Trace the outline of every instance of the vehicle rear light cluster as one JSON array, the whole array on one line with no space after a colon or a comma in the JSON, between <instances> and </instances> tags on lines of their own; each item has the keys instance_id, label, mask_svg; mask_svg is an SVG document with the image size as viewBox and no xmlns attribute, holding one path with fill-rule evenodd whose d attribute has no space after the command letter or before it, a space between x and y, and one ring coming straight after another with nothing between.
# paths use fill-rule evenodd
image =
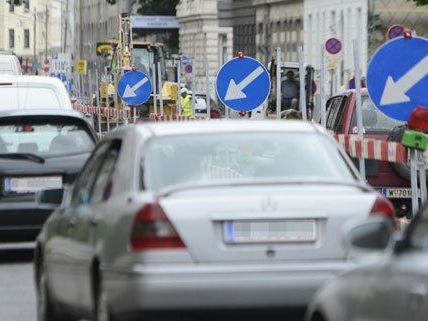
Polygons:
<instances>
[{"instance_id":1,"label":"vehicle rear light cluster","mask_svg":"<svg viewBox=\"0 0 428 321\"><path fill-rule=\"evenodd\" d=\"M395 219L395 209L392 203L386 198L382 196L378 196L370 212L370 215L378 215L391 218L391 219Z\"/></svg>"},{"instance_id":2,"label":"vehicle rear light cluster","mask_svg":"<svg viewBox=\"0 0 428 321\"><path fill-rule=\"evenodd\" d=\"M132 251L142 251L152 249L184 248L185 246L183 242L161 207L158 203L148 203L136 215L130 239L130 246Z\"/></svg>"}]
</instances>

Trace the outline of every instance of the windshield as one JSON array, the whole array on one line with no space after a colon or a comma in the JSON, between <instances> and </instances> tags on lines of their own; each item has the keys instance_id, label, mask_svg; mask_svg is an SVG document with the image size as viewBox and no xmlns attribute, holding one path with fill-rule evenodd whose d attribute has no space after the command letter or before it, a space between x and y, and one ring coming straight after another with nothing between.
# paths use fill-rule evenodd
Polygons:
<instances>
[{"instance_id":1,"label":"windshield","mask_svg":"<svg viewBox=\"0 0 428 321\"><path fill-rule=\"evenodd\" d=\"M55 120L36 121L26 120L17 120L14 122L0 123L0 154L23 153L33 154L41 157L60 156L90 152L93 148L95 143L87 131L83 126L84 124L80 124Z\"/></svg>"},{"instance_id":2,"label":"windshield","mask_svg":"<svg viewBox=\"0 0 428 321\"><path fill-rule=\"evenodd\" d=\"M21 88L6 86L0 86L0 97L2 98L0 102L0 110L23 109L29 108L36 109L57 109L62 108L60 101L57 96L54 90L50 88L40 87L19 87Z\"/></svg>"},{"instance_id":3,"label":"windshield","mask_svg":"<svg viewBox=\"0 0 428 321\"><path fill-rule=\"evenodd\" d=\"M135 65L136 69L141 71L145 73L146 75L150 75L151 78L152 76L152 65L154 61L154 56L153 52L145 48L134 48L133 51L133 64Z\"/></svg>"},{"instance_id":4,"label":"windshield","mask_svg":"<svg viewBox=\"0 0 428 321\"><path fill-rule=\"evenodd\" d=\"M389 133L394 127L398 126L403 125L403 123L390 118L385 115L376 108L373 104L368 96L362 96L362 104L363 124L365 131L365 133L370 134L370 133L375 134ZM356 111L355 109L352 118L351 129L353 134L357 133L357 128Z\"/></svg>"},{"instance_id":5,"label":"windshield","mask_svg":"<svg viewBox=\"0 0 428 321\"><path fill-rule=\"evenodd\" d=\"M229 134L209 134L198 136L188 136L156 138L151 141L145 153L143 182L146 189L155 190L171 185L187 183L215 183L234 180L261 180L265 179L280 180L315 180L349 182L355 182L356 178L335 145L326 138L315 134L279 133L231 133Z\"/></svg>"}]
</instances>

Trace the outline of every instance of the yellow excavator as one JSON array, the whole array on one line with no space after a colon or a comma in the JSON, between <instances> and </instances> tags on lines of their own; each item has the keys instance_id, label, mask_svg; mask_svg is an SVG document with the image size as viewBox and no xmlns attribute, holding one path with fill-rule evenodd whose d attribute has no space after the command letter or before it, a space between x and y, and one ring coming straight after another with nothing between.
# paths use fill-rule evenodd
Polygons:
<instances>
[{"instance_id":1,"label":"yellow excavator","mask_svg":"<svg viewBox=\"0 0 428 321\"><path fill-rule=\"evenodd\" d=\"M118 40L111 42L112 48L110 68L106 68L110 71L104 82L101 83L100 92L100 97L102 102L109 101L109 106L119 109L123 109L123 103L116 93L116 87L119 80L126 71L133 70L138 70L143 72L150 77L151 81L156 80L157 81L151 85L156 89L157 97L155 105L153 94L149 101L140 106L136 106L143 117L148 117L150 113L160 112L160 99L162 99L164 115L172 115L177 113L178 83L167 81L166 72L166 63L164 45L159 43L154 43L133 41L130 16L126 14L121 14L120 21ZM160 87L158 78L160 74Z\"/></svg>"}]
</instances>

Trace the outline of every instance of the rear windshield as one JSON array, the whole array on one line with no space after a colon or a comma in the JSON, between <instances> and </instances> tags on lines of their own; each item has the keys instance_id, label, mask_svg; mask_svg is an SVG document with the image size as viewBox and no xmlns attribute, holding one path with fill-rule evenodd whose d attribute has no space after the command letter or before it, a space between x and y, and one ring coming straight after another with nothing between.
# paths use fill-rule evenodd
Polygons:
<instances>
[{"instance_id":1,"label":"rear windshield","mask_svg":"<svg viewBox=\"0 0 428 321\"><path fill-rule=\"evenodd\" d=\"M280 133L250 133L208 134L198 136L182 136L153 138L144 153L143 164L143 176L142 180L145 189L156 190L176 184L203 183L236 180L299 180L298 179L348 182L355 181L355 176L338 150L336 145L326 137L314 134Z\"/></svg>"},{"instance_id":2,"label":"rear windshield","mask_svg":"<svg viewBox=\"0 0 428 321\"><path fill-rule=\"evenodd\" d=\"M362 104L363 124L366 134L388 134L394 127L402 125L403 123L390 118L378 110L371 101L369 97L363 95L362 100ZM351 123L351 130L353 134L357 133L357 125L356 110L354 110Z\"/></svg>"},{"instance_id":3,"label":"rear windshield","mask_svg":"<svg viewBox=\"0 0 428 321\"><path fill-rule=\"evenodd\" d=\"M11 63L0 62L0 74L14 75L18 73L14 70L14 69Z\"/></svg>"},{"instance_id":4,"label":"rear windshield","mask_svg":"<svg viewBox=\"0 0 428 321\"><path fill-rule=\"evenodd\" d=\"M43 157L71 155L90 152L93 148L95 143L86 124L82 120L81 122L71 121L67 118L63 119L55 118L57 119L45 120L37 119L31 120L19 119L15 120L11 119L6 122L0 122L0 154L17 153L29 153Z\"/></svg>"},{"instance_id":5,"label":"rear windshield","mask_svg":"<svg viewBox=\"0 0 428 321\"><path fill-rule=\"evenodd\" d=\"M20 88L9 86L0 86L0 110L27 109L29 108L34 109L57 109L62 108L60 101L57 96L53 88L39 87L28 87Z\"/></svg>"}]
</instances>

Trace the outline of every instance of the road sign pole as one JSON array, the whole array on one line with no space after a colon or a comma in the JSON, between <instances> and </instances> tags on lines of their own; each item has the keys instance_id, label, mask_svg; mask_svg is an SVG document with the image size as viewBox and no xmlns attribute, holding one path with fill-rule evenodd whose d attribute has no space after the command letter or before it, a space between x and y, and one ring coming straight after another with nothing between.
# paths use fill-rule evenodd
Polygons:
<instances>
[{"instance_id":1,"label":"road sign pole","mask_svg":"<svg viewBox=\"0 0 428 321\"><path fill-rule=\"evenodd\" d=\"M132 108L133 114L133 123L135 124L137 121L137 111L136 107L134 107Z\"/></svg>"},{"instance_id":2,"label":"road sign pole","mask_svg":"<svg viewBox=\"0 0 428 321\"><path fill-rule=\"evenodd\" d=\"M106 128L107 132L110 132L110 120L109 105L109 94L108 92L109 82L107 82L106 99Z\"/></svg>"},{"instance_id":3,"label":"road sign pole","mask_svg":"<svg viewBox=\"0 0 428 321\"><path fill-rule=\"evenodd\" d=\"M281 57L281 48L277 46L276 51L276 59L275 57L276 63L276 117L278 120L281 119L281 68L281 64L282 66Z\"/></svg>"},{"instance_id":4,"label":"road sign pole","mask_svg":"<svg viewBox=\"0 0 428 321\"><path fill-rule=\"evenodd\" d=\"M93 106L92 105L93 101L92 100L92 76L91 69L88 69L88 89L89 101L89 105Z\"/></svg>"},{"instance_id":5,"label":"road sign pole","mask_svg":"<svg viewBox=\"0 0 428 321\"><path fill-rule=\"evenodd\" d=\"M196 62L195 64L195 59L196 58L192 57L192 72L191 76L192 88L192 115L194 118L195 114L195 103L196 105L195 97L196 93L195 80L195 68Z\"/></svg>"},{"instance_id":6,"label":"road sign pole","mask_svg":"<svg viewBox=\"0 0 428 321\"><path fill-rule=\"evenodd\" d=\"M410 169L411 179L412 201L412 206L413 214L415 215L418 213L419 209L419 199L418 190L417 163L417 151L414 149L410 149Z\"/></svg>"},{"instance_id":7,"label":"road sign pole","mask_svg":"<svg viewBox=\"0 0 428 321\"><path fill-rule=\"evenodd\" d=\"M162 76L161 65L159 61L157 65L158 66L157 70L158 70L157 78L159 91L159 95L160 111L162 117L164 114L164 109L162 91Z\"/></svg>"},{"instance_id":8,"label":"road sign pole","mask_svg":"<svg viewBox=\"0 0 428 321\"><path fill-rule=\"evenodd\" d=\"M181 92L180 94L181 88L181 72L182 60L182 56L180 55L178 60L177 67L177 78L178 88L177 95L177 99L178 115L181 115Z\"/></svg>"},{"instance_id":9,"label":"road sign pole","mask_svg":"<svg viewBox=\"0 0 428 321\"><path fill-rule=\"evenodd\" d=\"M360 58L359 51L359 44L357 40L353 40L353 50L355 82L356 104L357 128L358 126L358 136L361 141L364 137L364 132L362 112L361 84ZM359 160L359 165L360 173L363 178L366 178L365 163L364 158L360 157Z\"/></svg>"},{"instance_id":10,"label":"road sign pole","mask_svg":"<svg viewBox=\"0 0 428 321\"><path fill-rule=\"evenodd\" d=\"M427 200L428 197L427 192L427 180L426 175L427 165L427 161L423 152L419 151L418 152L418 158L420 166L419 169L419 175L421 194L421 204L425 204Z\"/></svg>"},{"instance_id":11,"label":"road sign pole","mask_svg":"<svg viewBox=\"0 0 428 321\"><path fill-rule=\"evenodd\" d=\"M154 113L157 114L157 91L156 86L157 88L156 77L156 65L154 64L153 63L152 68L153 72L152 73L153 93L153 99L154 109Z\"/></svg>"},{"instance_id":12,"label":"road sign pole","mask_svg":"<svg viewBox=\"0 0 428 321\"><path fill-rule=\"evenodd\" d=\"M300 110L302 114L302 119L306 121L308 119L307 114L306 94L305 85L305 74L304 57L303 46L299 46L299 53L298 51L299 57L299 68L300 88Z\"/></svg>"},{"instance_id":13,"label":"road sign pole","mask_svg":"<svg viewBox=\"0 0 428 321\"><path fill-rule=\"evenodd\" d=\"M100 93L99 89L100 87L99 80L99 76L97 68L95 71L96 81L96 90L97 104L97 108L100 108L101 105L100 100ZM98 132L100 135L102 131L101 128L101 116L100 112L97 113L98 128ZM100 111L100 109L97 110Z\"/></svg>"},{"instance_id":14,"label":"road sign pole","mask_svg":"<svg viewBox=\"0 0 428 321\"><path fill-rule=\"evenodd\" d=\"M209 69L208 59L206 55L204 63L205 67L206 83L206 94L207 112L207 119L210 119L211 117L211 103L210 90L211 84L210 86Z\"/></svg>"},{"instance_id":15,"label":"road sign pole","mask_svg":"<svg viewBox=\"0 0 428 321\"><path fill-rule=\"evenodd\" d=\"M325 85L325 76L326 72L325 63L325 58L324 45L321 45L321 49L320 80L320 107L321 125L326 128L326 116Z\"/></svg>"}]
</instances>

